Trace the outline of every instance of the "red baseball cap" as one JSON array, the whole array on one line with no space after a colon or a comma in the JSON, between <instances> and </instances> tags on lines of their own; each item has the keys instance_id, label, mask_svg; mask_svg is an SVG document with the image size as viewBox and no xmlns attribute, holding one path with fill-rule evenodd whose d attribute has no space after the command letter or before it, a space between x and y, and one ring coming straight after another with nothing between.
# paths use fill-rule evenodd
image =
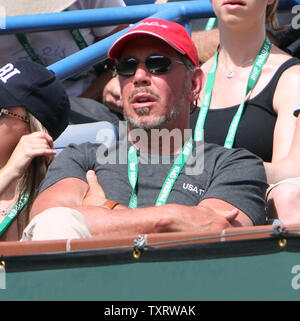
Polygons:
<instances>
[{"instance_id":1,"label":"red baseball cap","mask_svg":"<svg viewBox=\"0 0 300 321\"><path fill-rule=\"evenodd\" d=\"M124 46L128 41L138 37L147 35L155 37L165 42L181 54L187 56L192 62L195 66L199 66L199 59L197 49L194 43L185 28L181 25L177 23L161 19L155 18L149 18L142 21L118 38L111 46L108 51L108 56L113 59L118 59L122 51Z\"/></svg>"}]
</instances>

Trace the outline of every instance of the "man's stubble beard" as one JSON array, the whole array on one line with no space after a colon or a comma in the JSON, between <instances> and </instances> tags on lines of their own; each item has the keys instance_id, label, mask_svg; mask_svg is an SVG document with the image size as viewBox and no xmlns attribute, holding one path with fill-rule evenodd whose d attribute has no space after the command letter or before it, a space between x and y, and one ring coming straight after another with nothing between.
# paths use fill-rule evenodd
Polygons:
<instances>
[{"instance_id":1,"label":"man's stubble beard","mask_svg":"<svg viewBox=\"0 0 300 321\"><path fill-rule=\"evenodd\" d=\"M174 108L165 115L157 117L151 121L144 121L144 122L140 119L135 119L127 115L125 109L124 110L124 117L125 119L128 123L131 129L142 129L146 131L150 131L152 129L160 129L165 128L167 124L177 118L180 113L184 107L185 103L185 98L187 89L185 85L184 84L183 92L183 96L182 94L181 100ZM141 116L149 114L151 110L148 108L144 108L138 111L138 112Z\"/></svg>"},{"instance_id":2,"label":"man's stubble beard","mask_svg":"<svg viewBox=\"0 0 300 321\"><path fill-rule=\"evenodd\" d=\"M144 121L130 117L124 112L124 117L125 119L128 123L131 129L144 129L145 131L149 131L152 129L160 129L165 127L168 123L176 118L182 109L183 108L182 104L180 104L176 106L166 115L160 116L150 121ZM142 109L144 110L140 110L141 114L147 115L150 111L146 109Z\"/></svg>"}]
</instances>

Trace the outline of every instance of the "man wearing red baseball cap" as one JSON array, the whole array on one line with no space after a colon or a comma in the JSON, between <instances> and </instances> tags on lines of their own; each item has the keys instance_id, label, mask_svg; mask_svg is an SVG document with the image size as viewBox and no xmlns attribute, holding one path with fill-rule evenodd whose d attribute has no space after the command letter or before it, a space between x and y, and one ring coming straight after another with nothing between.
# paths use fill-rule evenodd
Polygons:
<instances>
[{"instance_id":1,"label":"man wearing red baseball cap","mask_svg":"<svg viewBox=\"0 0 300 321\"><path fill-rule=\"evenodd\" d=\"M186 55L192 62L195 66L199 66L199 60L196 46L192 40L184 27L177 23L172 22L161 19L150 18L142 21L128 31L114 42L110 48L108 52L109 57L113 59L117 59L119 58L123 48L128 41L140 37L144 37L148 35L155 38L159 39L165 42L177 51L182 55Z\"/></svg>"},{"instance_id":2,"label":"man wearing red baseball cap","mask_svg":"<svg viewBox=\"0 0 300 321\"><path fill-rule=\"evenodd\" d=\"M116 144L108 149L102 145L90 144L72 145L58 155L50 167L46 178L41 187L41 192L34 203L31 215L32 220L24 233L24 240L34 240L99 236L121 237L125 235L183 231L197 232L220 231L228 227L265 224L264 199L266 180L264 170L260 159L246 150L233 150L202 142L195 143L189 127L189 116L191 104L198 98L203 81L195 46L184 28L176 23L154 18L142 21L114 42L109 50L108 55L115 60L123 101L124 116L128 123L128 129Z\"/></svg>"}]
</instances>

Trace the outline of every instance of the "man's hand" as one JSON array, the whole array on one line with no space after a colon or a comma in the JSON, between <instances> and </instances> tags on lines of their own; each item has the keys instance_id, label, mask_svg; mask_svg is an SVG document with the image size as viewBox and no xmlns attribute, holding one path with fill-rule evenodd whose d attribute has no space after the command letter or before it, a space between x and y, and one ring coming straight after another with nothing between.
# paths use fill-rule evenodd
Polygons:
<instances>
[{"instance_id":1,"label":"man's hand","mask_svg":"<svg viewBox=\"0 0 300 321\"><path fill-rule=\"evenodd\" d=\"M120 85L117 77L114 77L106 84L103 90L103 95L102 100L103 104L107 106L109 108L114 111L122 114L123 112L123 107L121 98L121 94Z\"/></svg>"},{"instance_id":2,"label":"man's hand","mask_svg":"<svg viewBox=\"0 0 300 321\"><path fill-rule=\"evenodd\" d=\"M107 200L104 192L101 186L98 182L97 176L93 170L89 170L86 175L87 180L89 187L89 188L82 202L82 205L91 206L100 206Z\"/></svg>"},{"instance_id":3,"label":"man's hand","mask_svg":"<svg viewBox=\"0 0 300 321\"><path fill-rule=\"evenodd\" d=\"M232 227L231 222L236 218L239 213L237 209L226 211L222 211L213 209L206 206L200 206L202 205L186 207L188 206L175 205L166 205L169 214L165 215L162 215L161 219L158 222L156 228L157 232L199 232L216 231L220 231L227 228ZM172 206L175 206L174 211L172 214Z\"/></svg>"}]
</instances>

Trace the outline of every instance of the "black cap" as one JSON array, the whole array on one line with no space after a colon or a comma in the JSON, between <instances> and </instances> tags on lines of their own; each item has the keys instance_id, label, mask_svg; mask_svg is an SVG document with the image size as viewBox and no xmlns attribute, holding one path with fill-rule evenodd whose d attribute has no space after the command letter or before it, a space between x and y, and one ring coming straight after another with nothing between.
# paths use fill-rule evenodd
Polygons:
<instances>
[{"instance_id":1,"label":"black cap","mask_svg":"<svg viewBox=\"0 0 300 321\"><path fill-rule=\"evenodd\" d=\"M29 61L20 61L15 63L9 63L0 68L0 108L5 108L21 106L23 107L42 123L54 140L65 130L69 122L69 117L70 105L68 97L60 81L55 76L54 72L39 64Z\"/></svg>"}]
</instances>

